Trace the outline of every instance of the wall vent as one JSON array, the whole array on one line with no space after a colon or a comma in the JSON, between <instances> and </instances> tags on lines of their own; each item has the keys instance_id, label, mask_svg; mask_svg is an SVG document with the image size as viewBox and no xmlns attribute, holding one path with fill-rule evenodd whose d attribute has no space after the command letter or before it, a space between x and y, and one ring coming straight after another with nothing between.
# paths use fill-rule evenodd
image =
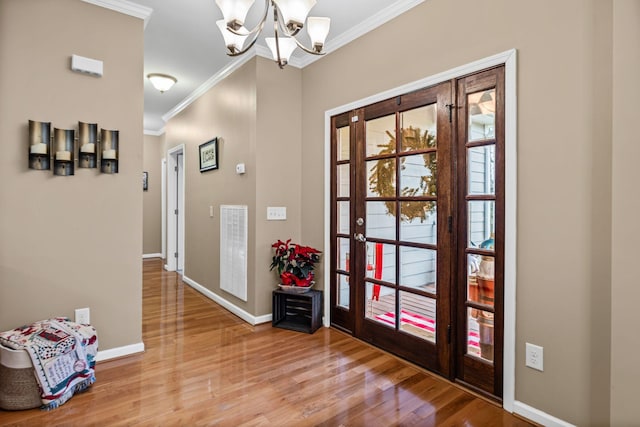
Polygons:
<instances>
[{"instance_id":1,"label":"wall vent","mask_svg":"<svg viewBox=\"0 0 640 427\"><path fill-rule=\"evenodd\" d=\"M244 301L247 301L247 246L248 210L247 206L233 205L221 205L220 210L220 285L221 289L239 298Z\"/></svg>"}]
</instances>

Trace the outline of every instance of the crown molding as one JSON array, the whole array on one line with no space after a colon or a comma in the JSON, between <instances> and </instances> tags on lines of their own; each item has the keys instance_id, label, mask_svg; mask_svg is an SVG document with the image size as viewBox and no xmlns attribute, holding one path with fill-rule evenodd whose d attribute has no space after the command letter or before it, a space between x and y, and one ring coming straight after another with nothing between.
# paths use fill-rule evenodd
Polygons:
<instances>
[{"instance_id":1,"label":"crown molding","mask_svg":"<svg viewBox=\"0 0 640 427\"><path fill-rule=\"evenodd\" d=\"M403 0L395 3L380 11L374 15L334 38L328 41L325 47L326 55L336 50L397 17L422 3L427 0ZM303 55L305 56L295 58L299 64L299 68L303 68L322 58L322 56L316 55Z\"/></svg>"},{"instance_id":2,"label":"crown molding","mask_svg":"<svg viewBox=\"0 0 640 427\"><path fill-rule=\"evenodd\" d=\"M372 30L380 26L427 0L405 0L397 2L386 8L327 43L326 49L327 53L334 51ZM243 55L215 74L163 116L162 119L165 123L187 107L201 96L255 56L259 56L273 61L273 57L268 47L260 45L256 45ZM301 57L292 56L287 66L302 68L322 58L322 56L307 54ZM105 2L107 0L90 0Z\"/></svg>"},{"instance_id":3,"label":"crown molding","mask_svg":"<svg viewBox=\"0 0 640 427\"><path fill-rule=\"evenodd\" d=\"M144 25L145 29L154 9L137 4L127 0L81 0L87 3L93 4L97 6L112 10L144 20Z\"/></svg>"},{"instance_id":4,"label":"crown molding","mask_svg":"<svg viewBox=\"0 0 640 427\"><path fill-rule=\"evenodd\" d=\"M169 111L161 117L165 123L183 110L200 97L206 93L212 88L247 62L257 55L254 47L245 54L232 62L211 77L199 87Z\"/></svg>"},{"instance_id":5,"label":"crown molding","mask_svg":"<svg viewBox=\"0 0 640 427\"><path fill-rule=\"evenodd\" d=\"M163 126L162 128L158 130L144 129L144 135L153 136L161 136L165 133L165 129Z\"/></svg>"}]
</instances>

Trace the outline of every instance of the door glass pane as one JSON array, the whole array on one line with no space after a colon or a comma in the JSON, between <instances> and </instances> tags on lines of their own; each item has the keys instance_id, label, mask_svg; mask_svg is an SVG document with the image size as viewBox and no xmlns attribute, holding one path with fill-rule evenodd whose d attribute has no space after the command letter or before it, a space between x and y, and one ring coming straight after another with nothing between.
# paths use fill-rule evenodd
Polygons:
<instances>
[{"instance_id":1,"label":"door glass pane","mask_svg":"<svg viewBox=\"0 0 640 427\"><path fill-rule=\"evenodd\" d=\"M495 89L483 91L467 95L468 117L469 128L468 131L468 141L486 140L495 138Z\"/></svg>"},{"instance_id":2,"label":"door glass pane","mask_svg":"<svg viewBox=\"0 0 640 427\"><path fill-rule=\"evenodd\" d=\"M395 185L396 181L396 158L386 158L366 162L367 172L367 197L395 197L396 193Z\"/></svg>"},{"instance_id":3,"label":"door glass pane","mask_svg":"<svg viewBox=\"0 0 640 427\"><path fill-rule=\"evenodd\" d=\"M337 305L344 308L348 309L350 305L350 294L349 277L343 274L338 273L336 278L337 288Z\"/></svg>"},{"instance_id":4,"label":"door glass pane","mask_svg":"<svg viewBox=\"0 0 640 427\"><path fill-rule=\"evenodd\" d=\"M495 201L468 201L468 247L492 250L494 245L493 238L495 234Z\"/></svg>"},{"instance_id":5,"label":"door glass pane","mask_svg":"<svg viewBox=\"0 0 640 427\"><path fill-rule=\"evenodd\" d=\"M479 268L477 276L479 302L493 307L494 303L495 270L495 262L494 257L488 256L480 256Z\"/></svg>"},{"instance_id":6,"label":"door glass pane","mask_svg":"<svg viewBox=\"0 0 640 427\"><path fill-rule=\"evenodd\" d=\"M436 341L435 331L436 323L436 303L435 299L402 291L400 293L400 329L405 332L435 343Z\"/></svg>"},{"instance_id":7,"label":"door glass pane","mask_svg":"<svg viewBox=\"0 0 640 427\"><path fill-rule=\"evenodd\" d=\"M480 357L481 354L479 338L479 326L477 320L478 314L478 310L474 309L468 309L467 322L467 348L466 353L473 356Z\"/></svg>"},{"instance_id":8,"label":"door glass pane","mask_svg":"<svg viewBox=\"0 0 640 427\"><path fill-rule=\"evenodd\" d=\"M350 239L346 238L337 238L337 257L338 255L337 264L337 269L349 272L350 264L350 252L349 254L350 246Z\"/></svg>"},{"instance_id":9,"label":"door glass pane","mask_svg":"<svg viewBox=\"0 0 640 427\"><path fill-rule=\"evenodd\" d=\"M396 239L395 206L395 202L366 202L366 238L375 238L395 240Z\"/></svg>"},{"instance_id":10,"label":"door glass pane","mask_svg":"<svg viewBox=\"0 0 640 427\"><path fill-rule=\"evenodd\" d=\"M365 125L366 127L366 156L368 157L386 154L391 154L396 152L396 129L395 114L390 115L367 121Z\"/></svg>"},{"instance_id":11,"label":"door glass pane","mask_svg":"<svg viewBox=\"0 0 640 427\"><path fill-rule=\"evenodd\" d=\"M467 334L468 338L467 349L467 354L476 356L488 361L492 362L494 357L494 314L490 312L468 308L467 313Z\"/></svg>"},{"instance_id":12,"label":"door glass pane","mask_svg":"<svg viewBox=\"0 0 640 427\"><path fill-rule=\"evenodd\" d=\"M478 303L480 302L479 297L479 293L477 277L481 256L473 254L467 254L467 300Z\"/></svg>"},{"instance_id":13,"label":"door glass pane","mask_svg":"<svg viewBox=\"0 0 640 427\"><path fill-rule=\"evenodd\" d=\"M414 288L433 293L436 292L436 250L400 246L400 285Z\"/></svg>"},{"instance_id":14,"label":"door glass pane","mask_svg":"<svg viewBox=\"0 0 640 427\"><path fill-rule=\"evenodd\" d=\"M433 195L434 197L437 193L437 181L436 168L437 166L436 153L429 153L401 157L400 180L400 195L405 197ZM393 170L395 174L395 167Z\"/></svg>"},{"instance_id":15,"label":"door glass pane","mask_svg":"<svg viewBox=\"0 0 640 427\"><path fill-rule=\"evenodd\" d=\"M469 300L473 301L493 307L494 305L495 266L495 260L493 256L475 255L468 255L468 267L469 271L468 280L468 292Z\"/></svg>"},{"instance_id":16,"label":"door glass pane","mask_svg":"<svg viewBox=\"0 0 640 427\"><path fill-rule=\"evenodd\" d=\"M367 254L366 275L367 277L395 284L396 266L396 250L394 245L372 242L366 242L366 248Z\"/></svg>"},{"instance_id":17,"label":"door glass pane","mask_svg":"<svg viewBox=\"0 0 640 427\"><path fill-rule=\"evenodd\" d=\"M337 204L336 220L337 224L337 233L342 234L350 234L350 201L338 201Z\"/></svg>"},{"instance_id":18,"label":"door glass pane","mask_svg":"<svg viewBox=\"0 0 640 427\"><path fill-rule=\"evenodd\" d=\"M350 164L342 164L337 166L336 170L337 180L337 197L350 197Z\"/></svg>"},{"instance_id":19,"label":"door glass pane","mask_svg":"<svg viewBox=\"0 0 640 427\"><path fill-rule=\"evenodd\" d=\"M349 126L345 126L337 129L337 160L348 160L350 151L350 130Z\"/></svg>"},{"instance_id":20,"label":"door glass pane","mask_svg":"<svg viewBox=\"0 0 640 427\"><path fill-rule=\"evenodd\" d=\"M401 145L401 151L411 151L422 150L436 146L436 122L437 105L436 103L404 112L400 114L402 138Z\"/></svg>"},{"instance_id":21,"label":"door glass pane","mask_svg":"<svg viewBox=\"0 0 640 427\"><path fill-rule=\"evenodd\" d=\"M422 202L414 201L409 202L401 202L400 207L402 220L400 223L400 240L410 242L430 244L436 244L437 240L437 217L436 202L426 201Z\"/></svg>"},{"instance_id":22,"label":"door glass pane","mask_svg":"<svg viewBox=\"0 0 640 427\"><path fill-rule=\"evenodd\" d=\"M468 194L495 194L495 145L490 145L474 147L467 149L468 177Z\"/></svg>"},{"instance_id":23,"label":"door glass pane","mask_svg":"<svg viewBox=\"0 0 640 427\"><path fill-rule=\"evenodd\" d=\"M384 286L370 283L366 283L365 316L366 318L393 328L396 326L395 305L396 294L394 288Z\"/></svg>"}]
</instances>

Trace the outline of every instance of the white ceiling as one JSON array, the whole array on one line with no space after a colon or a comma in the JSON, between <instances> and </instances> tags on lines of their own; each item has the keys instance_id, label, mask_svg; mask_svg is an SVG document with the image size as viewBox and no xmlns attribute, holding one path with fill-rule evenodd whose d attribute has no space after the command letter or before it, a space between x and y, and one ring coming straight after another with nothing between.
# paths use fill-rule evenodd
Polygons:
<instances>
[{"instance_id":1,"label":"white ceiling","mask_svg":"<svg viewBox=\"0 0 640 427\"><path fill-rule=\"evenodd\" d=\"M146 133L161 134L166 120L183 108L217 78L221 77L237 62L245 60L246 55L270 56L262 35L254 48L241 57L232 58L226 55L222 36L214 21L223 17L214 0L191 0L187 1L165 0L134 0L130 3L153 9L145 29L144 43L144 75L151 73L163 73L175 76L178 82L172 89L162 94L155 90L146 77L144 85L144 128ZM423 2L425 0L317 0L317 4L311 11L310 16L327 16L331 18L331 27L325 49L330 52ZM307 54L297 49L289 65L302 67L322 57ZM257 0L250 12L245 26L254 27L264 10L265 2ZM264 30L267 36L273 33L271 12ZM306 33L300 40L305 44L309 45ZM104 6L109 0L95 2Z\"/></svg>"}]
</instances>

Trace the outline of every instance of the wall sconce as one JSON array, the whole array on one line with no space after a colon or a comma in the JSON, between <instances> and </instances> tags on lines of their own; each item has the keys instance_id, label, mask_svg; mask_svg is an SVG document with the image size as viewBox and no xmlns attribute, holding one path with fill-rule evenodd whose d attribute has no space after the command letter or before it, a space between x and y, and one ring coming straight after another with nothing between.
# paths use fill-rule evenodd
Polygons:
<instances>
[{"instance_id":1,"label":"wall sconce","mask_svg":"<svg viewBox=\"0 0 640 427\"><path fill-rule=\"evenodd\" d=\"M78 168L97 168L97 124L91 123L78 122L78 142L79 152L78 159L79 157Z\"/></svg>"},{"instance_id":2,"label":"wall sconce","mask_svg":"<svg viewBox=\"0 0 640 427\"><path fill-rule=\"evenodd\" d=\"M74 151L75 131L71 130L54 128L54 140L53 144L54 162L54 174L63 176L74 175Z\"/></svg>"},{"instance_id":3,"label":"wall sconce","mask_svg":"<svg viewBox=\"0 0 640 427\"><path fill-rule=\"evenodd\" d=\"M101 129L101 136L100 140L102 152L101 159L101 172L111 174L118 173L119 130L109 130Z\"/></svg>"},{"instance_id":4,"label":"wall sconce","mask_svg":"<svg viewBox=\"0 0 640 427\"><path fill-rule=\"evenodd\" d=\"M75 130L62 129L54 128L53 139L51 135L51 123L29 120L29 169L49 170L53 162L53 174L63 176L74 175L76 157L78 162L77 167L95 169L100 165L100 172L110 174L118 173L119 153L119 130L101 129L98 139L98 124L78 122L78 137L76 145Z\"/></svg>"},{"instance_id":5,"label":"wall sconce","mask_svg":"<svg viewBox=\"0 0 640 427\"><path fill-rule=\"evenodd\" d=\"M29 120L29 169L46 170L50 170L50 144L51 140L50 135L50 129L51 123L47 122L41 122Z\"/></svg>"}]
</instances>

